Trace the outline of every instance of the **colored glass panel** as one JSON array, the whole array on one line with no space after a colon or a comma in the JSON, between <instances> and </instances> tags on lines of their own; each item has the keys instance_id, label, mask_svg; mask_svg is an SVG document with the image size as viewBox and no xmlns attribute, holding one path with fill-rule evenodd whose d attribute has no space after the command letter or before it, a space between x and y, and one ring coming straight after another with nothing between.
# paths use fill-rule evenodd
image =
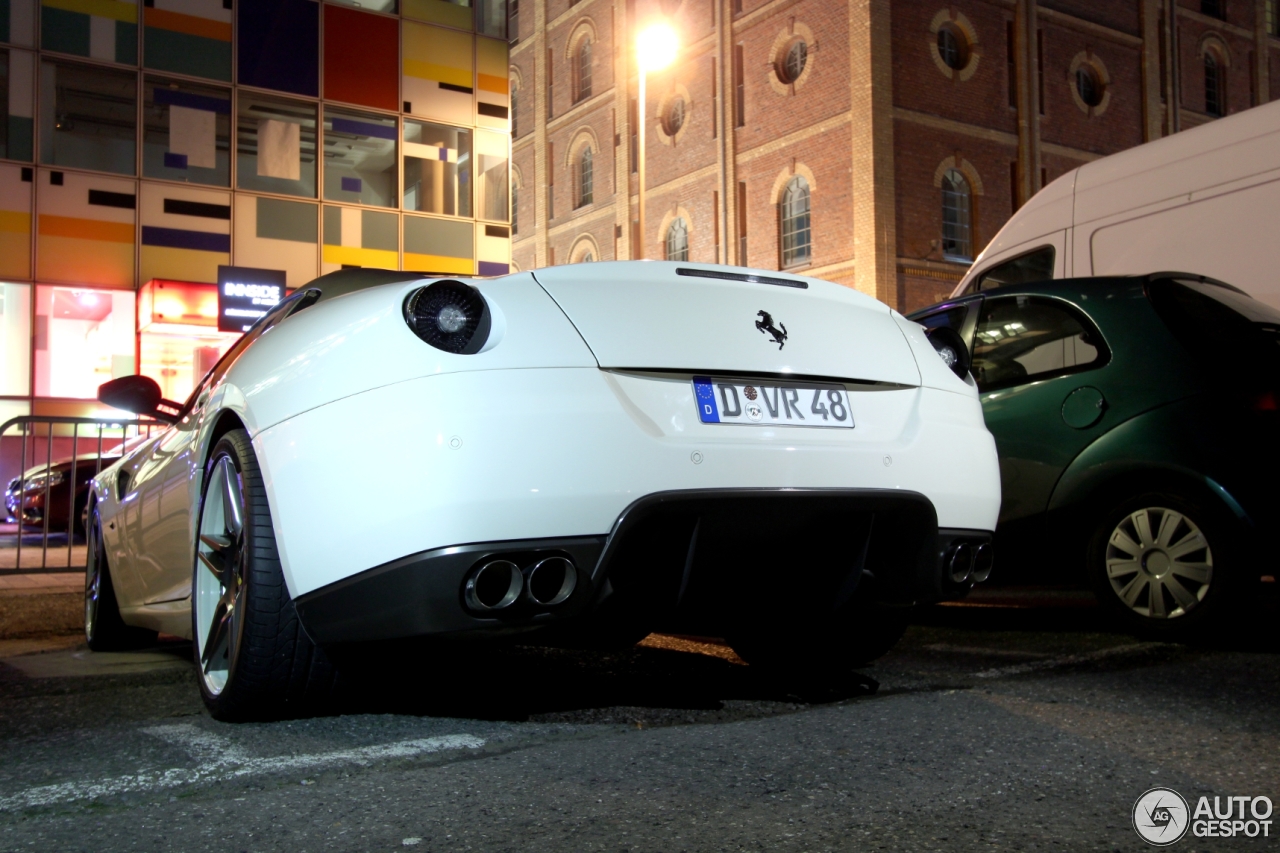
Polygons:
<instances>
[{"instance_id":1,"label":"colored glass panel","mask_svg":"<svg viewBox=\"0 0 1280 853\"><path fill-rule=\"evenodd\" d=\"M455 221L413 216L404 216L404 270L445 274L471 275L475 273L474 248L474 224L464 221Z\"/></svg>"},{"instance_id":2,"label":"colored glass panel","mask_svg":"<svg viewBox=\"0 0 1280 853\"><path fill-rule=\"evenodd\" d=\"M399 111L397 54L398 20L335 6L325 6L324 70L325 98L394 111Z\"/></svg>"},{"instance_id":3,"label":"colored glass panel","mask_svg":"<svg viewBox=\"0 0 1280 853\"><path fill-rule=\"evenodd\" d=\"M33 156L35 54L25 51L0 51L0 158L31 161Z\"/></svg>"},{"instance_id":4,"label":"colored glass panel","mask_svg":"<svg viewBox=\"0 0 1280 853\"><path fill-rule=\"evenodd\" d=\"M237 125L237 180L239 188L291 195L314 197L316 193L317 114L314 104L241 93L238 100L239 119Z\"/></svg>"},{"instance_id":5,"label":"colored glass panel","mask_svg":"<svg viewBox=\"0 0 1280 853\"><path fill-rule=\"evenodd\" d=\"M92 285L134 286L135 280L134 261L136 189L135 182L100 176L41 169L37 177L41 185L37 196L37 278L49 281L63 281Z\"/></svg>"},{"instance_id":6,"label":"colored glass panel","mask_svg":"<svg viewBox=\"0 0 1280 853\"><path fill-rule=\"evenodd\" d=\"M454 2L450 0L404 0L403 13L406 17L465 30L473 29L473 12L469 0Z\"/></svg>"},{"instance_id":7,"label":"colored glass panel","mask_svg":"<svg viewBox=\"0 0 1280 853\"><path fill-rule=\"evenodd\" d=\"M474 114L474 83L473 36L440 28L406 21L403 25L403 95L405 111L417 115L462 124L472 124Z\"/></svg>"},{"instance_id":8,"label":"colored glass panel","mask_svg":"<svg viewBox=\"0 0 1280 853\"><path fill-rule=\"evenodd\" d=\"M399 134L396 118L326 108L324 138L325 164L325 199L395 208L397 197L396 142Z\"/></svg>"},{"instance_id":9,"label":"colored glass panel","mask_svg":"<svg viewBox=\"0 0 1280 853\"><path fill-rule=\"evenodd\" d=\"M124 64L136 64L138 51L137 4L126 0L41 0L41 46L46 49Z\"/></svg>"},{"instance_id":10,"label":"colored glass panel","mask_svg":"<svg viewBox=\"0 0 1280 853\"><path fill-rule=\"evenodd\" d=\"M238 82L242 84L318 97L319 41L319 4L306 0L254 0L237 4L238 26Z\"/></svg>"},{"instance_id":11,"label":"colored glass panel","mask_svg":"<svg viewBox=\"0 0 1280 853\"><path fill-rule=\"evenodd\" d=\"M510 95L509 90L509 50L506 42L485 38L476 38L477 72L476 76L477 112L476 124L509 132Z\"/></svg>"},{"instance_id":12,"label":"colored glass panel","mask_svg":"<svg viewBox=\"0 0 1280 853\"><path fill-rule=\"evenodd\" d=\"M149 5L143 10L144 38L144 65L149 68L227 81L231 79L232 49L232 11L219 0L154 0L155 5Z\"/></svg>"}]
</instances>

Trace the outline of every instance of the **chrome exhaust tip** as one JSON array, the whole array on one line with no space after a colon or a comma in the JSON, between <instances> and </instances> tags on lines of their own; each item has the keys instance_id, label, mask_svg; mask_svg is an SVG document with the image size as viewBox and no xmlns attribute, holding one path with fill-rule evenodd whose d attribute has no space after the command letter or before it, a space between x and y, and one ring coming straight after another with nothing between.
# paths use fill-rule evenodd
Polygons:
<instances>
[{"instance_id":1,"label":"chrome exhaust tip","mask_svg":"<svg viewBox=\"0 0 1280 853\"><path fill-rule=\"evenodd\" d=\"M972 575L974 559L974 547L967 543L961 543L953 547L947 566L951 582L959 585L968 582Z\"/></svg>"},{"instance_id":2,"label":"chrome exhaust tip","mask_svg":"<svg viewBox=\"0 0 1280 853\"><path fill-rule=\"evenodd\" d=\"M470 609L482 612L500 610L510 606L519 599L524 589L524 578L518 566L507 560L493 560L482 565L468 576L464 585L464 600Z\"/></svg>"},{"instance_id":3,"label":"chrome exhaust tip","mask_svg":"<svg viewBox=\"0 0 1280 853\"><path fill-rule=\"evenodd\" d=\"M982 543L976 548L973 559L973 566L970 578L974 583L982 583L988 579L992 571L994 560L994 549L991 543Z\"/></svg>"},{"instance_id":4,"label":"chrome exhaust tip","mask_svg":"<svg viewBox=\"0 0 1280 853\"><path fill-rule=\"evenodd\" d=\"M539 561L527 570L526 587L529 600L540 607L549 607L557 605L568 599L576 588L577 580L577 573L573 563L564 557L549 557Z\"/></svg>"}]
</instances>

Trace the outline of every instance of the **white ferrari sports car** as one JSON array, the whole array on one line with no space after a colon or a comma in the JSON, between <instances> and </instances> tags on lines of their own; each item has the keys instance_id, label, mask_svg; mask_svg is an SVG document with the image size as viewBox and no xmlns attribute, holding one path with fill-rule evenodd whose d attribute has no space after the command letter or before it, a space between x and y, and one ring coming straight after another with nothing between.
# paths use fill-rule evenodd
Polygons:
<instances>
[{"instance_id":1,"label":"white ferrari sports car","mask_svg":"<svg viewBox=\"0 0 1280 853\"><path fill-rule=\"evenodd\" d=\"M634 642L654 628L723 637L752 665L849 667L882 654L902 635L909 606L959 596L989 573L1000 492L997 460L960 338L937 337L866 295L822 280L731 267L667 262L615 262L556 267L487 280L428 279L382 270L347 270L326 275L280 301L237 342L183 403L166 401L146 376L123 377L101 386L102 402L171 424L96 477L89 506L86 632L92 649L119 647L159 631L192 638L203 696L214 716L229 719L295 713L330 687L341 652L367 642L416 637L518 637L525 642Z\"/></svg>"}]
</instances>

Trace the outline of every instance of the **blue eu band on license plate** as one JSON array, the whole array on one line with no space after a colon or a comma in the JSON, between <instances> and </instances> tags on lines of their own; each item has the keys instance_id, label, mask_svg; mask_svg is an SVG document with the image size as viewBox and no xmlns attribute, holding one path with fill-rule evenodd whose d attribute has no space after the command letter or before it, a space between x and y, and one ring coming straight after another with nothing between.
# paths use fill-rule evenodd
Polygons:
<instances>
[{"instance_id":1,"label":"blue eu band on license plate","mask_svg":"<svg viewBox=\"0 0 1280 853\"><path fill-rule=\"evenodd\" d=\"M794 426L828 428L853 428L854 422L846 389L840 385L809 383L756 383L696 376L692 379L694 394L701 422L756 426Z\"/></svg>"}]
</instances>

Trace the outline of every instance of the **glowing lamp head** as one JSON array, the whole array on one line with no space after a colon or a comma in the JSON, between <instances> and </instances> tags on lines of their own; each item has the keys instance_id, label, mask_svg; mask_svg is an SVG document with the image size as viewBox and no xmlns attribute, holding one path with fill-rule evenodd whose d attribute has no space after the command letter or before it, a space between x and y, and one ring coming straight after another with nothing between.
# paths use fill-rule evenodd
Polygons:
<instances>
[{"instance_id":1,"label":"glowing lamp head","mask_svg":"<svg viewBox=\"0 0 1280 853\"><path fill-rule=\"evenodd\" d=\"M638 61L643 71L656 71L667 67L675 61L679 42L677 34L669 24L658 22L650 25L638 34L636 46Z\"/></svg>"}]
</instances>

